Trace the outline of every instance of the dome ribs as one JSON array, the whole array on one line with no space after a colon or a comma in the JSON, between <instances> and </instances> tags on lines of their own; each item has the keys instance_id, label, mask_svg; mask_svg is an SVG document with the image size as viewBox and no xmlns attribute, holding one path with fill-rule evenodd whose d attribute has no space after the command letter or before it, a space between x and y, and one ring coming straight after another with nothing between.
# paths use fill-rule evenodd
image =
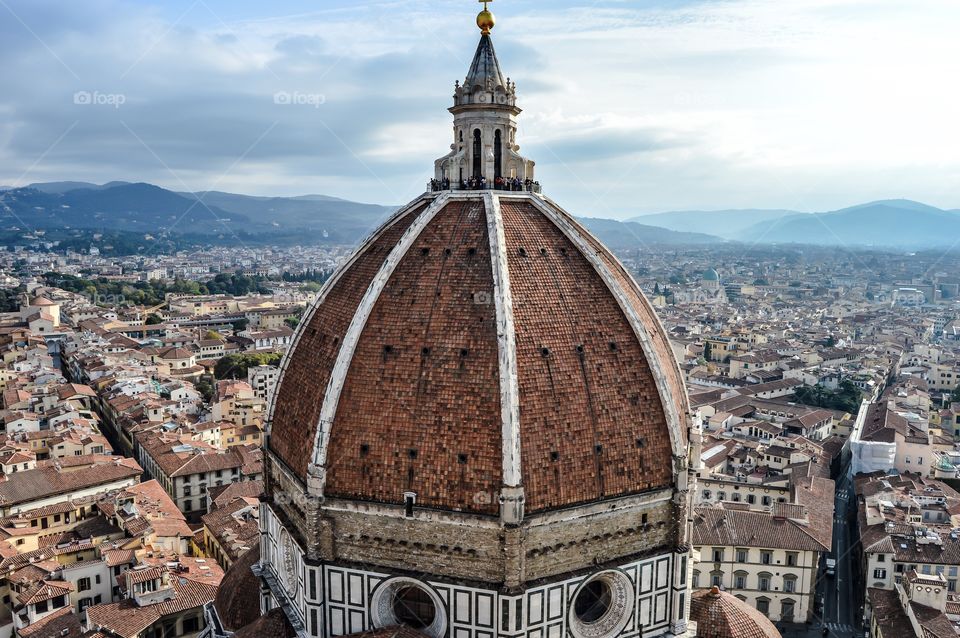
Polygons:
<instances>
[{"instance_id":1,"label":"dome ribs","mask_svg":"<svg viewBox=\"0 0 960 638\"><path fill-rule=\"evenodd\" d=\"M685 383L677 361L674 355L666 332L649 302L642 294L632 277L606 247L572 217L565 215L569 223L579 230L580 235L606 269L631 306L637 310L636 315L648 336L653 352L660 364L659 369L662 376L662 387L669 395L668 401L674 413L681 422L674 436L679 437L680 448L686 452L688 402ZM548 200L551 206L562 211L554 202Z\"/></svg>"},{"instance_id":2,"label":"dome ribs","mask_svg":"<svg viewBox=\"0 0 960 638\"><path fill-rule=\"evenodd\" d=\"M510 275L514 304L524 486L528 513L670 486L674 478L669 431L653 374L642 348L618 302L589 261L545 214L530 202L500 197ZM642 436L649 442L640 450L635 443Z\"/></svg>"},{"instance_id":3,"label":"dome ribs","mask_svg":"<svg viewBox=\"0 0 960 638\"><path fill-rule=\"evenodd\" d=\"M617 260L559 207L534 195L466 194L440 195L428 209L423 201L376 233L331 282L324 298L306 321L285 364L272 418L271 451L306 482L311 462L324 464L323 493L329 497L401 505L406 492L415 492L417 507L513 517L671 487L675 478L674 450L683 447L686 397L672 351L651 308ZM321 412L326 420L324 440L314 449ZM390 268L381 268L391 253Z\"/></svg>"},{"instance_id":4,"label":"dome ribs","mask_svg":"<svg viewBox=\"0 0 960 638\"><path fill-rule=\"evenodd\" d=\"M305 480L312 452L325 390L342 342L342 338L363 295L395 244L418 216L426 209L426 203L420 203L413 206L361 247L352 259L353 263L341 270L337 279L330 281L327 289L321 292L322 300L303 323L283 365L281 382L289 391L277 392L270 421L269 449L298 476Z\"/></svg>"},{"instance_id":5,"label":"dome ribs","mask_svg":"<svg viewBox=\"0 0 960 638\"><path fill-rule=\"evenodd\" d=\"M452 201L432 219L398 264L375 304L362 332L345 380L331 434L327 471L327 496L402 504L404 491L417 492L417 506L496 515L501 473L500 404L498 380L498 355L489 243L482 199ZM361 460L355 452L361 443L369 443L368 453Z\"/></svg>"}]
</instances>

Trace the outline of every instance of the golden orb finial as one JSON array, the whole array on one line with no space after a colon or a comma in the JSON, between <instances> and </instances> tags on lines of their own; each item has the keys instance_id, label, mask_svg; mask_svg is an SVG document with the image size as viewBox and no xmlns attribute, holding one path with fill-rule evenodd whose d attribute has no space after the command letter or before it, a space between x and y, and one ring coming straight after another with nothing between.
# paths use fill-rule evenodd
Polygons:
<instances>
[{"instance_id":1,"label":"golden orb finial","mask_svg":"<svg viewBox=\"0 0 960 638\"><path fill-rule=\"evenodd\" d=\"M493 13L489 11L487 3L494 0L477 0L484 5L484 9L477 15L477 24L483 35L489 35L490 31L495 25L495 17Z\"/></svg>"}]
</instances>

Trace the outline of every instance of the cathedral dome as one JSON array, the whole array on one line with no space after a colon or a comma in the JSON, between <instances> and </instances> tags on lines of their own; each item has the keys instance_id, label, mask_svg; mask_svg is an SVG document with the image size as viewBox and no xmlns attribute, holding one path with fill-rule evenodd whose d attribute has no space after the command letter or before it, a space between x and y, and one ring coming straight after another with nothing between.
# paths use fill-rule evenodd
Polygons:
<instances>
[{"instance_id":1,"label":"cathedral dome","mask_svg":"<svg viewBox=\"0 0 960 638\"><path fill-rule=\"evenodd\" d=\"M704 638L781 638L781 635L772 622L759 611L732 595L715 588L707 590L698 590L691 597L690 620L697 623L697 636Z\"/></svg>"},{"instance_id":2,"label":"cathedral dome","mask_svg":"<svg viewBox=\"0 0 960 638\"><path fill-rule=\"evenodd\" d=\"M509 637L561 633L577 638L636 638L685 634L689 600L689 497L688 443L698 450L682 376L665 331L635 281L621 263L573 217L542 193L532 160L519 154L517 86L502 73L489 33L484 32L463 83L455 84L451 152L436 160L427 191L389 217L328 280L301 321L282 366L266 420L265 495L261 503L261 609L282 608L298 635Z\"/></svg>"},{"instance_id":3,"label":"cathedral dome","mask_svg":"<svg viewBox=\"0 0 960 638\"><path fill-rule=\"evenodd\" d=\"M375 233L332 278L301 325L283 369L271 416L269 449L300 480L319 479L325 497L397 504L413 493L418 507L498 515L502 487L523 487L526 512L548 510L674 486L674 457L685 454L686 396L680 373L663 329L637 285L616 258L570 216L545 197L522 193L466 193L428 194L401 210Z\"/></svg>"}]
</instances>

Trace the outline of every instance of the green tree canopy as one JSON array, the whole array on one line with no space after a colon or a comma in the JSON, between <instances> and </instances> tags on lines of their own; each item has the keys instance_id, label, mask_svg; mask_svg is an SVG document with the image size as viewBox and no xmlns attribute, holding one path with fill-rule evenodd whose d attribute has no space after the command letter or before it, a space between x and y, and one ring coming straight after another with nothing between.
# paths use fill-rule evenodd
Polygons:
<instances>
[{"instance_id":1,"label":"green tree canopy","mask_svg":"<svg viewBox=\"0 0 960 638\"><path fill-rule=\"evenodd\" d=\"M239 354L228 355L220 359L215 366L214 373L215 378L219 380L226 379L237 379L246 380L248 368L263 365L278 366L283 355L279 353L243 353Z\"/></svg>"},{"instance_id":2,"label":"green tree canopy","mask_svg":"<svg viewBox=\"0 0 960 638\"><path fill-rule=\"evenodd\" d=\"M838 410L854 414L858 411L862 400L862 394L859 388L847 379L841 381L837 390L829 390L819 384L812 386L805 385L795 389L794 396L796 401L803 404L830 409Z\"/></svg>"}]
</instances>

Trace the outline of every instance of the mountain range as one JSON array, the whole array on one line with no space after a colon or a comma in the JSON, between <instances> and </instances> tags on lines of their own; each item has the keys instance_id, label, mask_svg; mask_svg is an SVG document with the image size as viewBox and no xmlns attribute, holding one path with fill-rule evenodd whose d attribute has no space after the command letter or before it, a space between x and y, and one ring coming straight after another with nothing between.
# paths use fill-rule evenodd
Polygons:
<instances>
[{"instance_id":1,"label":"mountain range","mask_svg":"<svg viewBox=\"0 0 960 638\"><path fill-rule=\"evenodd\" d=\"M908 199L876 201L828 212L812 213L784 210L755 210L681 211L658 213L632 218L632 221L679 230L694 230L715 235L730 240L755 244L806 244L826 246L921 248L953 247L960 236L960 210L945 210Z\"/></svg>"},{"instance_id":2,"label":"mountain range","mask_svg":"<svg viewBox=\"0 0 960 638\"><path fill-rule=\"evenodd\" d=\"M677 231L687 231L694 229L700 232L732 240L738 240L742 233L755 224L775 220L786 216L800 214L796 211L788 210L733 209L726 210L700 211L675 211L650 214L631 218L626 221L661 227Z\"/></svg>"},{"instance_id":3,"label":"mountain range","mask_svg":"<svg viewBox=\"0 0 960 638\"><path fill-rule=\"evenodd\" d=\"M201 193L174 192L146 183L111 182L103 185L65 181L31 184L23 188L0 189L0 230L21 232L33 229L52 231L114 231L171 236L184 235L211 242L242 237L245 243L316 243L355 244L393 212L395 207L359 203L322 195L307 195L295 197L260 197L213 191ZM631 222L584 218L584 223L604 241L616 248L638 247L647 244L698 244L723 242L721 238L699 233L682 232Z\"/></svg>"},{"instance_id":4,"label":"mountain range","mask_svg":"<svg viewBox=\"0 0 960 638\"><path fill-rule=\"evenodd\" d=\"M354 243L395 209L390 207L357 203L321 195L308 195L300 197L257 197L212 191L204 193L178 193L145 183L112 182L101 185L79 182L34 183L22 188L0 190L0 227L51 230L80 229L205 237L251 235L282 241L295 237L301 242L305 236L329 243Z\"/></svg>"},{"instance_id":5,"label":"mountain range","mask_svg":"<svg viewBox=\"0 0 960 638\"><path fill-rule=\"evenodd\" d=\"M17 188L0 187L0 239L22 234L25 230L40 229L55 233L86 231L107 231L191 238L214 243L240 237L246 242L355 244L397 208L360 203L318 194L290 197L260 197L213 191L201 193L175 192L147 183L111 182L100 185L85 182L63 181L32 184ZM805 244L842 246L916 248L951 246L960 238L960 210L945 210L910 200L884 200L821 213L760 209L662 212L632 218L625 221L584 217L580 221L612 249L629 249L651 244L704 245L731 242L758 244Z\"/></svg>"}]
</instances>

